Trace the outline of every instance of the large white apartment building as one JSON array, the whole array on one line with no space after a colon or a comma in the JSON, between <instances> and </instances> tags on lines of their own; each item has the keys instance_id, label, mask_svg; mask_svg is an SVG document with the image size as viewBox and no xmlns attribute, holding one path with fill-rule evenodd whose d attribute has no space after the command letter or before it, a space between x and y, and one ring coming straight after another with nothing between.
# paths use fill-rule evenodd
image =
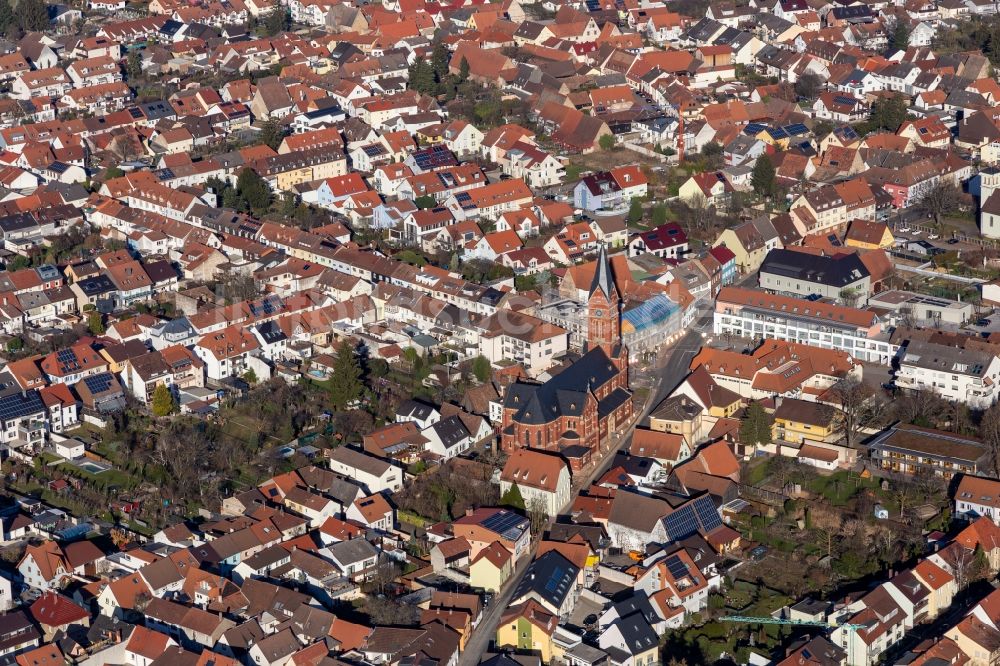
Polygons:
<instances>
[{"instance_id":1,"label":"large white apartment building","mask_svg":"<svg viewBox=\"0 0 1000 666\"><path fill-rule=\"evenodd\" d=\"M847 352L860 360L885 364L889 364L898 348L882 336L882 323L873 312L822 302L771 294L755 290L735 287L726 287L721 290L716 302L713 327L715 335L730 335L758 340L764 339L783 340Z\"/></svg>"},{"instance_id":2,"label":"large white apartment building","mask_svg":"<svg viewBox=\"0 0 1000 666\"><path fill-rule=\"evenodd\" d=\"M900 360L895 382L898 387L913 390L930 390L947 399L965 404L973 408L985 408L996 402L998 394L997 383L1000 366L1000 358L988 353L970 349L953 348L945 345L911 340Z\"/></svg>"}]
</instances>

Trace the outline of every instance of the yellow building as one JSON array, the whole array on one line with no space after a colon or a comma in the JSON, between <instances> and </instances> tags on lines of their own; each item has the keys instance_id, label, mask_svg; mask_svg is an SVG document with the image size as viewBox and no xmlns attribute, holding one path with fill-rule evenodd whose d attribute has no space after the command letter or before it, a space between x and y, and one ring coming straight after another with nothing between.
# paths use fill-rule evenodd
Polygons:
<instances>
[{"instance_id":1,"label":"yellow building","mask_svg":"<svg viewBox=\"0 0 1000 666\"><path fill-rule=\"evenodd\" d=\"M941 612L950 607L953 599L958 590L955 578L949 573L929 559L923 559L912 569L913 573L930 592L927 598L928 603L927 612L930 618L937 617Z\"/></svg>"},{"instance_id":2,"label":"yellow building","mask_svg":"<svg viewBox=\"0 0 1000 666\"><path fill-rule=\"evenodd\" d=\"M845 242L847 246L863 249L886 249L893 246L895 239L893 234L885 223L856 219L851 222L845 237Z\"/></svg>"},{"instance_id":3,"label":"yellow building","mask_svg":"<svg viewBox=\"0 0 1000 666\"><path fill-rule=\"evenodd\" d=\"M762 263L769 249L766 239L751 220L736 227L725 229L713 243L713 247L724 246L734 254L737 267L743 274L757 271Z\"/></svg>"},{"instance_id":4,"label":"yellow building","mask_svg":"<svg viewBox=\"0 0 1000 666\"><path fill-rule=\"evenodd\" d=\"M496 647L509 647L519 651L530 652L538 655L544 663L551 663L554 658L558 656L552 638L558 624L559 618L549 612L534 600L529 600L521 604L511 607L502 617L497 630Z\"/></svg>"},{"instance_id":5,"label":"yellow building","mask_svg":"<svg viewBox=\"0 0 1000 666\"><path fill-rule=\"evenodd\" d=\"M773 435L775 440L800 444L808 440L830 443L840 439L840 421L837 410L830 405L789 398L783 398L774 413Z\"/></svg>"},{"instance_id":6,"label":"yellow building","mask_svg":"<svg viewBox=\"0 0 1000 666\"><path fill-rule=\"evenodd\" d=\"M503 584L510 578L513 570L513 557L510 551L498 542L494 543L481 550L471 562L469 568L470 586L474 588L480 588L487 591L495 592L502 588Z\"/></svg>"}]
</instances>

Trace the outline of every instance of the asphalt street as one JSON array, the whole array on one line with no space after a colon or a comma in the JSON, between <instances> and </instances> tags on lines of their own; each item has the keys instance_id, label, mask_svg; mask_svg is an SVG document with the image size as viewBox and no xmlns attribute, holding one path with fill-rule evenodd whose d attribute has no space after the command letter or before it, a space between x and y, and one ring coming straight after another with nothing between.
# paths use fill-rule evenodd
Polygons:
<instances>
[{"instance_id":1,"label":"asphalt street","mask_svg":"<svg viewBox=\"0 0 1000 666\"><path fill-rule=\"evenodd\" d=\"M617 450L626 450L630 444L634 428L646 421L650 412L681 383L688 373L688 366L704 342L704 336L701 330L712 321L710 316L699 319L686 335L680 339L670 351L666 362L662 366L647 370L656 377L649 394L654 398L648 401L641 414L621 437ZM534 555L536 546L518 562L515 573L504 588L495 597L471 637L459 659L458 666L475 666L490 647L493 641L503 613L508 609L513 593ZM610 451L599 466L591 473L585 486L605 473L616 456Z\"/></svg>"}]
</instances>

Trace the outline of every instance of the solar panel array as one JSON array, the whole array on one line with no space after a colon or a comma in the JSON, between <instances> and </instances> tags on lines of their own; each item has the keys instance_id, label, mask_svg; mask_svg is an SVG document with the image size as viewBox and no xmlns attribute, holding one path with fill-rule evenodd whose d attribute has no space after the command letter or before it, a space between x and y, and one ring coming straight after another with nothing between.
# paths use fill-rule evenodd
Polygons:
<instances>
[{"instance_id":1,"label":"solar panel array","mask_svg":"<svg viewBox=\"0 0 1000 666\"><path fill-rule=\"evenodd\" d=\"M666 559L665 564L669 572L674 579L677 580L687 577L689 572L686 563L681 560L679 556L673 555Z\"/></svg>"},{"instance_id":2,"label":"solar panel array","mask_svg":"<svg viewBox=\"0 0 1000 666\"><path fill-rule=\"evenodd\" d=\"M842 126L837 132L842 136L847 139L855 139L859 138L858 134L852 127L848 126Z\"/></svg>"},{"instance_id":3,"label":"solar panel array","mask_svg":"<svg viewBox=\"0 0 1000 666\"><path fill-rule=\"evenodd\" d=\"M249 308L254 316L262 314L268 316L273 314L279 310L282 306L281 300L277 297L268 296L256 303L250 303Z\"/></svg>"},{"instance_id":4,"label":"solar panel array","mask_svg":"<svg viewBox=\"0 0 1000 666\"><path fill-rule=\"evenodd\" d=\"M521 523L523 518L517 514L507 511L501 511L495 513L487 518L482 522L482 526L506 538L517 538L521 531L518 527Z\"/></svg>"},{"instance_id":5,"label":"solar panel array","mask_svg":"<svg viewBox=\"0 0 1000 666\"><path fill-rule=\"evenodd\" d=\"M89 391L95 395L105 392L112 386L113 380L111 373L102 373L100 374L84 378L84 383Z\"/></svg>"},{"instance_id":6,"label":"solar panel array","mask_svg":"<svg viewBox=\"0 0 1000 666\"><path fill-rule=\"evenodd\" d=\"M545 590L550 593L555 593L557 590L564 575L564 569L559 566L554 567L551 575L545 586Z\"/></svg>"},{"instance_id":7,"label":"solar panel array","mask_svg":"<svg viewBox=\"0 0 1000 666\"><path fill-rule=\"evenodd\" d=\"M691 504L687 504L673 512L665 518L664 522L668 537L672 541L680 540L697 533L699 525Z\"/></svg>"},{"instance_id":8,"label":"solar panel array","mask_svg":"<svg viewBox=\"0 0 1000 666\"><path fill-rule=\"evenodd\" d=\"M785 130L789 135L794 136L804 134L806 134L808 131L807 127L801 123L795 123L784 127Z\"/></svg>"},{"instance_id":9,"label":"solar panel array","mask_svg":"<svg viewBox=\"0 0 1000 666\"><path fill-rule=\"evenodd\" d=\"M6 422L29 415L44 411L44 405L37 391L29 391L25 393L15 393L0 399L0 421Z\"/></svg>"},{"instance_id":10,"label":"solar panel array","mask_svg":"<svg viewBox=\"0 0 1000 666\"><path fill-rule=\"evenodd\" d=\"M672 541L680 540L699 532L707 533L722 525L718 512L710 496L705 495L690 502L679 508L665 518L664 523L668 538Z\"/></svg>"},{"instance_id":11,"label":"solar panel array","mask_svg":"<svg viewBox=\"0 0 1000 666\"><path fill-rule=\"evenodd\" d=\"M457 160L450 150L445 146L439 145L435 145L417 152L413 155L417 167L423 171L427 171L446 166L452 166L458 164Z\"/></svg>"},{"instance_id":12,"label":"solar panel array","mask_svg":"<svg viewBox=\"0 0 1000 666\"><path fill-rule=\"evenodd\" d=\"M723 525L722 521L713 501L707 494L696 499L693 504L699 521L703 531L709 532Z\"/></svg>"},{"instance_id":13,"label":"solar panel array","mask_svg":"<svg viewBox=\"0 0 1000 666\"><path fill-rule=\"evenodd\" d=\"M57 352L57 361L60 367L60 371L65 374L73 372L79 369L79 363L74 351L71 349L64 349Z\"/></svg>"}]
</instances>

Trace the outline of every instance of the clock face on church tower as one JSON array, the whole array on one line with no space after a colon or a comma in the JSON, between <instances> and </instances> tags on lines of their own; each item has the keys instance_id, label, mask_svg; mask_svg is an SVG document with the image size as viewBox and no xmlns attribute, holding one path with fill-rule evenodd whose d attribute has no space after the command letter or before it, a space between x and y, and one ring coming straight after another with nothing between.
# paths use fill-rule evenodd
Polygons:
<instances>
[{"instance_id":1,"label":"clock face on church tower","mask_svg":"<svg viewBox=\"0 0 1000 666\"><path fill-rule=\"evenodd\" d=\"M603 316L603 312L600 310L595 310L594 315L595 317L599 317Z\"/></svg>"}]
</instances>

